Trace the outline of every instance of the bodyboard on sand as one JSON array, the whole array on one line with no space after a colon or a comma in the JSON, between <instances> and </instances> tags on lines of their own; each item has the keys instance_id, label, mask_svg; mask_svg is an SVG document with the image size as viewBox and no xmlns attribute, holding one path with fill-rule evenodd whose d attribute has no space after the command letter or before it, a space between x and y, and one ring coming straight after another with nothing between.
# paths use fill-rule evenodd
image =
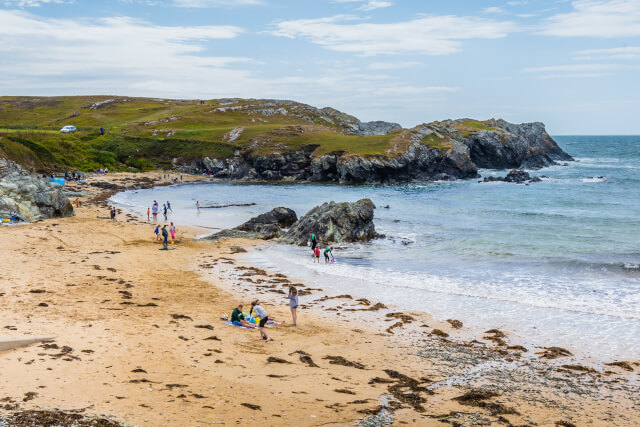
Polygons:
<instances>
[{"instance_id":1,"label":"bodyboard on sand","mask_svg":"<svg viewBox=\"0 0 640 427\"><path fill-rule=\"evenodd\" d=\"M235 325L230 321L224 322L225 325L228 325L241 328L243 329L252 330L254 329L244 326L239 326ZM269 328L280 324L283 322L272 321L268 321L266 326L265 327Z\"/></svg>"}]
</instances>

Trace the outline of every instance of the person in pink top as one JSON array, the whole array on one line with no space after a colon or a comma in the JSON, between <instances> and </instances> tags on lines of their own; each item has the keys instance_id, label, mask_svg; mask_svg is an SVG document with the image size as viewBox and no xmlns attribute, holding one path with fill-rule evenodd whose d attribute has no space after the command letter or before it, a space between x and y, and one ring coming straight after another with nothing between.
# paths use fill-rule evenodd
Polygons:
<instances>
[{"instance_id":1,"label":"person in pink top","mask_svg":"<svg viewBox=\"0 0 640 427\"><path fill-rule=\"evenodd\" d=\"M175 240L176 229L175 225L171 222L169 230L172 240L173 243Z\"/></svg>"}]
</instances>

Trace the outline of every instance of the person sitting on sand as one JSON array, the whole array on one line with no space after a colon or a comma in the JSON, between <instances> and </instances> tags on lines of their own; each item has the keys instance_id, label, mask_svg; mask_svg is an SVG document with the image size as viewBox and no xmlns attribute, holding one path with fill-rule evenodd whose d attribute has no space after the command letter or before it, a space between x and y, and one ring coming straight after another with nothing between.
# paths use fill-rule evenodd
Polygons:
<instances>
[{"instance_id":1,"label":"person sitting on sand","mask_svg":"<svg viewBox=\"0 0 640 427\"><path fill-rule=\"evenodd\" d=\"M290 326L296 326L297 320L298 295L298 291L297 290L294 286L290 286L289 289L288 300L289 298L289 306L291 310L292 316L292 325Z\"/></svg>"},{"instance_id":2,"label":"person sitting on sand","mask_svg":"<svg viewBox=\"0 0 640 427\"><path fill-rule=\"evenodd\" d=\"M267 334L265 330L265 326L269 320L269 317L266 311L260 304L260 300L256 300L251 303L252 308L251 311L255 312L256 316L260 318L260 321L258 325L259 330L261 335L261 339L268 341L273 340Z\"/></svg>"},{"instance_id":3,"label":"person sitting on sand","mask_svg":"<svg viewBox=\"0 0 640 427\"><path fill-rule=\"evenodd\" d=\"M242 310L244 305L240 304L235 308L233 309L231 317L231 321L233 325L238 326L242 326L254 329L255 325L247 321Z\"/></svg>"},{"instance_id":4,"label":"person sitting on sand","mask_svg":"<svg viewBox=\"0 0 640 427\"><path fill-rule=\"evenodd\" d=\"M168 249L168 232L165 225L164 224L161 230L163 238L163 249Z\"/></svg>"}]
</instances>

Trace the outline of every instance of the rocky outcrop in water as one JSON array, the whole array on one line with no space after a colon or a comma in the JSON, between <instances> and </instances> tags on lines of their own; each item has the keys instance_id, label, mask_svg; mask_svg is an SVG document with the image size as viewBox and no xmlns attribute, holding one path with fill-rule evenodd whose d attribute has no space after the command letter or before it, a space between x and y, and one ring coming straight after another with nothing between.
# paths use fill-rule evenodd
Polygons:
<instances>
[{"instance_id":1,"label":"rocky outcrop in water","mask_svg":"<svg viewBox=\"0 0 640 427\"><path fill-rule=\"evenodd\" d=\"M373 222L375 205L370 199L362 199L354 203L342 202L344 203L328 202L314 208L301 218L286 231L279 241L283 243L305 245L314 232L322 245L335 242L350 242L367 241L379 237Z\"/></svg>"},{"instance_id":2,"label":"rocky outcrop in water","mask_svg":"<svg viewBox=\"0 0 640 427\"><path fill-rule=\"evenodd\" d=\"M367 129L374 129L373 133L396 131L390 142L390 148L382 155L354 155L345 150L321 155L314 155L317 145L309 144L298 149L266 154L257 154L251 150L238 150L232 157L224 159L204 158L189 167L206 171L218 178L260 180L282 180L351 183L389 183L416 180L449 180L478 177L478 168L506 169L511 168L524 168L535 169L551 165L558 161L572 160L547 133L542 123L511 124L503 120L490 120L482 122L468 119L442 121L419 125L414 128L399 130L381 122L362 123L340 116L341 127L350 127L346 123L353 123L353 132L364 135L369 134ZM341 113L331 109L327 109L327 117Z\"/></svg>"},{"instance_id":3,"label":"rocky outcrop in water","mask_svg":"<svg viewBox=\"0 0 640 427\"><path fill-rule=\"evenodd\" d=\"M297 215L293 210L283 207L277 207L266 213L259 215L240 225L230 230L224 230L209 237L213 240L231 238L239 238L260 239L267 240L279 237L283 234L283 228L289 227L297 221Z\"/></svg>"},{"instance_id":4,"label":"rocky outcrop in water","mask_svg":"<svg viewBox=\"0 0 640 427\"><path fill-rule=\"evenodd\" d=\"M499 182L520 183L518 184L526 183L539 182L543 180L539 177L531 177L529 173L523 170L513 169L504 177L485 177L482 182Z\"/></svg>"},{"instance_id":5,"label":"rocky outcrop in water","mask_svg":"<svg viewBox=\"0 0 640 427\"><path fill-rule=\"evenodd\" d=\"M12 211L16 211L21 218L28 220L33 220L52 217L65 217L73 214L73 208L67 197L63 193L60 186L50 183L48 179L38 177L29 173L15 163L0 157L0 217L7 218Z\"/></svg>"}]
</instances>

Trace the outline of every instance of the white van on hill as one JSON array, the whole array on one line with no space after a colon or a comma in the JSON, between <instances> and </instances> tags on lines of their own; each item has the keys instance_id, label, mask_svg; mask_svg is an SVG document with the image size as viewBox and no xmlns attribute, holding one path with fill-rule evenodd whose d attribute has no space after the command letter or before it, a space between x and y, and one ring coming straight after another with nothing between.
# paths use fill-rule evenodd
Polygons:
<instances>
[{"instance_id":1,"label":"white van on hill","mask_svg":"<svg viewBox=\"0 0 640 427\"><path fill-rule=\"evenodd\" d=\"M75 133L77 129L76 126L71 125L67 125L60 129L61 134L62 133Z\"/></svg>"}]
</instances>

